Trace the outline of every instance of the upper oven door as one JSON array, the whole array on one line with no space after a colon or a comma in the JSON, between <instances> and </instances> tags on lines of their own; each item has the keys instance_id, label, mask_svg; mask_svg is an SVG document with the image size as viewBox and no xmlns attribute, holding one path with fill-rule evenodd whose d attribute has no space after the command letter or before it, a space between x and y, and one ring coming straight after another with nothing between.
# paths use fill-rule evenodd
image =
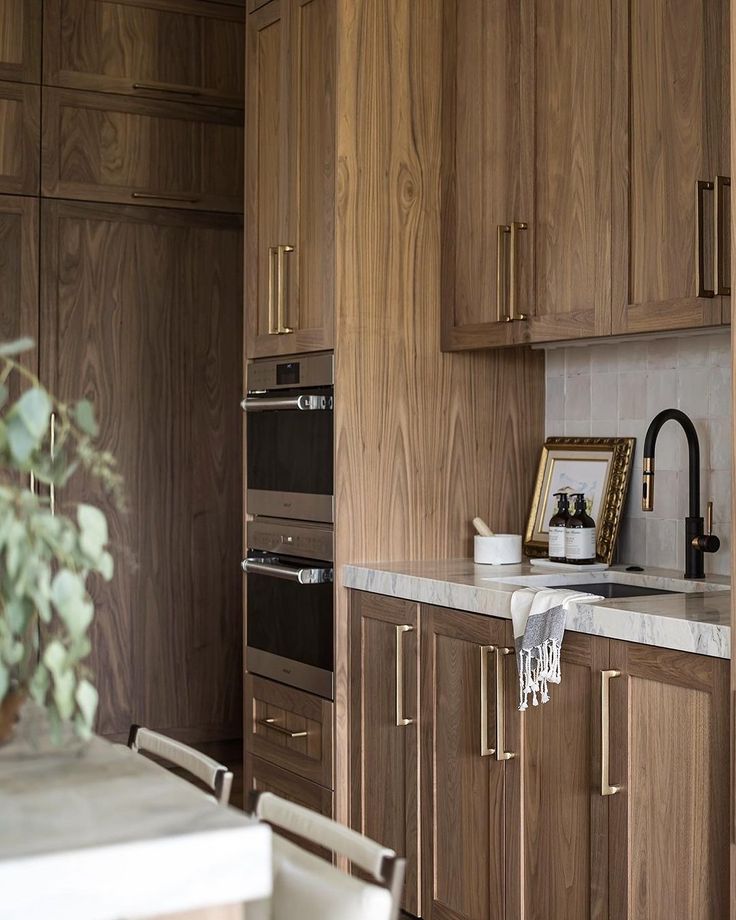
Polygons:
<instances>
[{"instance_id":1,"label":"upper oven door","mask_svg":"<svg viewBox=\"0 0 736 920\"><path fill-rule=\"evenodd\" d=\"M250 514L329 523L333 522L333 387L313 387L308 389L296 388L249 394L243 402L247 417L247 474L248 510Z\"/></svg>"}]
</instances>

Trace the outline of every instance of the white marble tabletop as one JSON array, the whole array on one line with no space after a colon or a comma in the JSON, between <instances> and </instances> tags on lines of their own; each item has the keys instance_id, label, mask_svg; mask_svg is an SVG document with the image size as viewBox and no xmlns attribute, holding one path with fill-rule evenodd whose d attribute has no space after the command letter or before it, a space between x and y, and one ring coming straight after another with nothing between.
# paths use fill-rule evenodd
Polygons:
<instances>
[{"instance_id":1,"label":"white marble tabletop","mask_svg":"<svg viewBox=\"0 0 736 920\"><path fill-rule=\"evenodd\" d=\"M596 574L596 580L628 581L676 592L671 594L601 601L591 604L574 605L568 613L566 628L574 631L723 658L730 658L730 630L731 608L730 579L710 575L705 582L685 582L682 573L664 569L648 568L639 573L630 573L621 565ZM343 583L350 588L486 615L509 618L511 595L531 577L544 575L547 584L581 581L580 570L569 569L570 574L544 572L526 562L519 565L499 566L476 565L469 558L455 560L356 564L344 566L342 574Z\"/></svg>"},{"instance_id":2,"label":"white marble tabletop","mask_svg":"<svg viewBox=\"0 0 736 920\"><path fill-rule=\"evenodd\" d=\"M271 888L271 830L234 809L218 806L192 785L130 750L96 738L81 752L39 753L21 739L0 748L0 920L113 920L138 918L268 898Z\"/></svg>"}]
</instances>

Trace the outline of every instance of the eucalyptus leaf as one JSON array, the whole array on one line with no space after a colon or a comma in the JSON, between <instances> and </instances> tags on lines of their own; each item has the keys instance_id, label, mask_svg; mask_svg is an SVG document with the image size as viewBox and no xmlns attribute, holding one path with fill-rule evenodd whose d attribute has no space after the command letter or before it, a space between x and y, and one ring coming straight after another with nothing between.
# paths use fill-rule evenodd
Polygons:
<instances>
[{"instance_id":1,"label":"eucalyptus leaf","mask_svg":"<svg viewBox=\"0 0 736 920\"><path fill-rule=\"evenodd\" d=\"M97 560L108 541L108 529L105 515L96 507L86 504L80 504L77 509L77 520L81 531L80 544L83 552L93 560Z\"/></svg>"},{"instance_id":2,"label":"eucalyptus leaf","mask_svg":"<svg viewBox=\"0 0 736 920\"><path fill-rule=\"evenodd\" d=\"M10 677L8 668L0 660L0 701L4 698L9 688Z\"/></svg>"},{"instance_id":3,"label":"eucalyptus leaf","mask_svg":"<svg viewBox=\"0 0 736 920\"><path fill-rule=\"evenodd\" d=\"M109 582L112 578L114 573L114 563L112 555L108 552L103 552L98 562L98 570L104 579Z\"/></svg>"},{"instance_id":4,"label":"eucalyptus leaf","mask_svg":"<svg viewBox=\"0 0 736 920\"><path fill-rule=\"evenodd\" d=\"M75 692L76 678L72 670L68 670L60 673L53 674L53 696L60 718L65 721L71 719L74 712L75 704Z\"/></svg>"},{"instance_id":5,"label":"eucalyptus leaf","mask_svg":"<svg viewBox=\"0 0 736 920\"><path fill-rule=\"evenodd\" d=\"M47 393L40 387L33 387L23 393L9 413L9 417L16 416L20 418L32 436L38 440L44 437L48 430L52 407L51 401Z\"/></svg>"},{"instance_id":6,"label":"eucalyptus leaf","mask_svg":"<svg viewBox=\"0 0 736 920\"><path fill-rule=\"evenodd\" d=\"M95 715L98 703L98 693L94 686L86 679L79 680L76 690L75 698L84 722L87 726L91 726Z\"/></svg>"},{"instance_id":7,"label":"eucalyptus leaf","mask_svg":"<svg viewBox=\"0 0 736 920\"><path fill-rule=\"evenodd\" d=\"M81 400L74 406L73 413L76 422L80 429L86 434L95 438L100 431L95 418L93 404L87 400Z\"/></svg>"},{"instance_id":8,"label":"eucalyptus leaf","mask_svg":"<svg viewBox=\"0 0 736 920\"><path fill-rule=\"evenodd\" d=\"M50 675L48 670L43 663L39 663L36 668L29 684L29 690L34 701L39 705L43 705L50 685Z\"/></svg>"},{"instance_id":9,"label":"eucalyptus leaf","mask_svg":"<svg viewBox=\"0 0 736 920\"><path fill-rule=\"evenodd\" d=\"M66 665L66 653L64 647L58 640L54 639L47 646L43 655L43 663L49 671L54 677L58 674L62 673Z\"/></svg>"},{"instance_id":10,"label":"eucalyptus leaf","mask_svg":"<svg viewBox=\"0 0 736 920\"><path fill-rule=\"evenodd\" d=\"M29 337L23 337L13 341L5 343L0 343L0 357L13 357L28 351L34 348L35 344L33 339Z\"/></svg>"},{"instance_id":11,"label":"eucalyptus leaf","mask_svg":"<svg viewBox=\"0 0 736 920\"><path fill-rule=\"evenodd\" d=\"M40 439L36 437L30 432L21 418L17 416L8 416L6 423L6 431L9 448L13 458L24 469L34 451L38 448Z\"/></svg>"},{"instance_id":12,"label":"eucalyptus leaf","mask_svg":"<svg viewBox=\"0 0 736 920\"><path fill-rule=\"evenodd\" d=\"M53 579L51 587L51 595L52 601L73 639L83 635L90 624L94 613L93 605L87 597L84 582L81 576L66 569L62 569Z\"/></svg>"}]
</instances>

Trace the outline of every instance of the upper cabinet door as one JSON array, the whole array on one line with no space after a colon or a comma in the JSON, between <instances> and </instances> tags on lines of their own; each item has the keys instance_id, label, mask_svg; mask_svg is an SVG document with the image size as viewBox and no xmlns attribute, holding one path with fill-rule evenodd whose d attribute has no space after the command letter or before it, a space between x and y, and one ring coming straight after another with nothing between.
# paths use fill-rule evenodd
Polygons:
<instances>
[{"instance_id":1,"label":"upper cabinet door","mask_svg":"<svg viewBox=\"0 0 736 920\"><path fill-rule=\"evenodd\" d=\"M39 83L41 74L41 36L42 0L3 0L0 4L0 79L25 82Z\"/></svg>"},{"instance_id":2,"label":"upper cabinet door","mask_svg":"<svg viewBox=\"0 0 736 920\"><path fill-rule=\"evenodd\" d=\"M0 86L0 193L11 194L38 195L39 183L39 150L40 128L39 124L40 102L40 87L16 82L1 81Z\"/></svg>"},{"instance_id":3,"label":"upper cabinet door","mask_svg":"<svg viewBox=\"0 0 736 920\"><path fill-rule=\"evenodd\" d=\"M335 0L273 0L247 17L246 98L246 211L248 215L246 241L246 287L247 353L249 357L290 354L333 347L334 285L335 133Z\"/></svg>"},{"instance_id":4,"label":"upper cabinet door","mask_svg":"<svg viewBox=\"0 0 736 920\"><path fill-rule=\"evenodd\" d=\"M236 6L199 0L108 0L45 0L44 82L51 85L162 98L219 103L240 107L243 103L243 9Z\"/></svg>"},{"instance_id":5,"label":"upper cabinet door","mask_svg":"<svg viewBox=\"0 0 736 920\"><path fill-rule=\"evenodd\" d=\"M511 226L531 219L531 159L522 134L522 78L522 65L525 61L522 6L517 0L445 0L442 71L441 262L442 288L442 348L448 350L513 344L516 324L508 321L514 298L528 299L528 261L524 262L525 277L510 279ZM514 244L518 244L518 227L514 227Z\"/></svg>"},{"instance_id":6,"label":"upper cabinet door","mask_svg":"<svg viewBox=\"0 0 736 920\"><path fill-rule=\"evenodd\" d=\"M723 306L717 292L729 283L724 258L716 271L716 247L721 255L729 247L723 231L731 216L723 213L727 203L719 193L720 215L716 215L715 177L729 174L728 133L728 67L729 5L727 0L649 0L645 3L614 3L615 69L613 150L614 186L613 332L620 333L667 330L720 323Z\"/></svg>"}]
</instances>

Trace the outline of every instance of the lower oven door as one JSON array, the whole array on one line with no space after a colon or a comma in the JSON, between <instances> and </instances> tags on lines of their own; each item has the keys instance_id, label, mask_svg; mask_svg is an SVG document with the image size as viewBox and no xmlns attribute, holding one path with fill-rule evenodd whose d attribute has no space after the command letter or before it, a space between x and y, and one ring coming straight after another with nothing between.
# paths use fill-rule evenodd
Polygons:
<instances>
[{"instance_id":1,"label":"lower oven door","mask_svg":"<svg viewBox=\"0 0 736 920\"><path fill-rule=\"evenodd\" d=\"M248 558L242 562L247 576L247 622L246 667L249 672L281 682L333 700L333 567L331 563L249 552Z\"/></svg>"}]
</instances>

